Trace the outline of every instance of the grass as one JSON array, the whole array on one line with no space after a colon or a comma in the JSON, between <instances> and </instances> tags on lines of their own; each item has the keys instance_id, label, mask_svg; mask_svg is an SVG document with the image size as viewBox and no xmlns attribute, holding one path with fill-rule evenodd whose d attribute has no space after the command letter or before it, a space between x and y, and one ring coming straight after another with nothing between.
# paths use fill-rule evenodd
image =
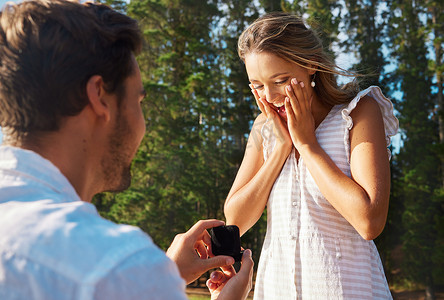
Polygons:
<instances>
[{"instance_id":1,"label":"grass","mask_svg":"<svg viewBox=\"0 0 444 300\"><path fill-rule=\"evenodd\" d=\"M188 295L188 299L191 300L210 300L211 298L209 296L201 295Z\"/></svg>"},{"instance_id":2,"label":"grass","mask_svg":"<svg viewBox=\"0 0 444 300\"><path fill-rule=\"evenodd\" d=\"M207 289L205 288L194 288L192 289L187 289L187 295L189 300L210 300L211 298L209 293ZM247 300L252 300L253 298L252 292L250 292L250 294L247 298Z\"/></svg>"}]
</instances>

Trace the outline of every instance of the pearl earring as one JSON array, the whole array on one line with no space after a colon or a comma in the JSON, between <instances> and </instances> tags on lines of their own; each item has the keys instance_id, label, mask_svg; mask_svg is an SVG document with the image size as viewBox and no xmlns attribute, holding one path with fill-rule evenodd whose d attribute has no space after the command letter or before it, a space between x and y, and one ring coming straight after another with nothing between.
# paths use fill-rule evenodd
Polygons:
<instances>
[{"instance_id":1,"label":"pearl earring","mask_svg":"<svg viewBox=\"0 0 444 300\"><path fill-rule=\"evenodd\" d=\"M311 87L314 88L316 84L315 82L316 74L315 72L311 82Z\"/></svg>"}]
</instances>

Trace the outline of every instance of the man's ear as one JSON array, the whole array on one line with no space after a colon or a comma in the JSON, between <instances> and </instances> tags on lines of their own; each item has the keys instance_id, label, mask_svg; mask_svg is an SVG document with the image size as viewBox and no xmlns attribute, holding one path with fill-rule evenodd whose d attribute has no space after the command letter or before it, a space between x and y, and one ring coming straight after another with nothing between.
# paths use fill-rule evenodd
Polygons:
<instances>
[{"instance_id":1,"label":"man's ear","mask_svg":"<svg viewBox=\"0 0 444 300\"><path fill-rule=\"evenodd\" d=\"M110 114L111 114L107 94L104 88L104 84L102 76L94 75L88 81L86 85L86 91L90 106L99 118L104 118L105 122L110 120Z\"/></svg>"}]
</instances>

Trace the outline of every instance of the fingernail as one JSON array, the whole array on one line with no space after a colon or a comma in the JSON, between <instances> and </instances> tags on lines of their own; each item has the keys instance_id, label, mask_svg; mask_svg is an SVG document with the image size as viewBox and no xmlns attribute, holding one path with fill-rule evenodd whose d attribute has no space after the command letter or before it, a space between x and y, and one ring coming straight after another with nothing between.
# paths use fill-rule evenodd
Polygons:
<instances>
[{"instance_id":1,"label":"fingernail","mask_svg":"<svg viewBox=\"0 0 444 300\"><path fill-rule=\"evenodd\" d=\"M304 84L301 80L300 85L303 89L304 85Z\"/></svg>"},{"instance_id":2,"label":"fingernail","mask_svg":"<svg viewBox=\"0 0 444 300\"><path fill-rule=\"evenodd\" d=\"M232 258L230 258L226 260L226 265L230 265L234 264L234 259Z\"/></svg>"},{"instance_id":3,"label":"fingernail","mask_svg":"<svg viewBox=\"0 0 444 300\"><path fill-rule=\"evenodd\" d=\"M290 81L294 84L297 84L297 80L298 79L294 78Z\"/></svg>"},{"instance_id":4,"label":"fingernail","mask_svg":"<svg viewBox=\"0 0 444 300\"><path fill-rule=\"evenodd\" d=\"M291 91L291 86L289 85L287 86L286 87L287 91Z\"/></svg>"},{"instance_id":5,"label":"fingernail","mask_svg":"<svg viewBox=\"0 0 444 300\"><path fill-rule=\"evenodd\" d=\"M244 252L244 255L248 256L246 257L251 257L252 253L250 249L246 249Z\"/></svg>"}]
</instances>

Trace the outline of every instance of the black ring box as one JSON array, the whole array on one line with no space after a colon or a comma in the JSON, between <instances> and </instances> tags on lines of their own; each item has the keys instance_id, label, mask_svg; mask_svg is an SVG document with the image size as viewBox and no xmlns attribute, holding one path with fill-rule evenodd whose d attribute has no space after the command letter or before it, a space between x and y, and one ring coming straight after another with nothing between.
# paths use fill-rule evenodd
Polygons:
<instances>
[{"instance_id":1,"label":"black ring box","mask_svg":"<svg viewBox=\"0 0 444 300\"><path fill-rule=\"evenodd\" d=\"M225 255L230 256L234 258L236 262L240 262L243 254L240 243L240 235L239 228L235 225L224 225L220 226L211 228L211 241L212 251L214 255Z\"/></svg>"}]
</instances>

